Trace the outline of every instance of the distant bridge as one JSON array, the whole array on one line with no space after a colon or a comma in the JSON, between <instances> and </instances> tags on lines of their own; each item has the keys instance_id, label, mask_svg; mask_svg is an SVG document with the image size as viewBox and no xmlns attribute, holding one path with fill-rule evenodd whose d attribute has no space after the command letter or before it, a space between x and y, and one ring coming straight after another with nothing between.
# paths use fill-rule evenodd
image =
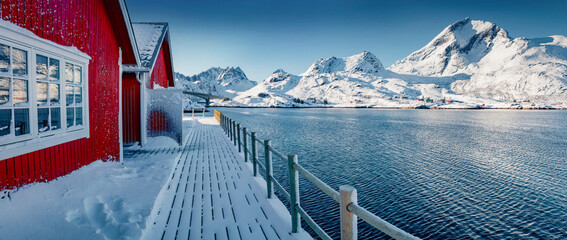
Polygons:
<instances>
[{"instance_id":1,"label":"distant bridge","mask_svg":"<svg viewBox=\"0 0 567 240\"><path fill-rule=\"evenodd\" d=\"M217 99L228 100L229 98L218 96L213 95L204 93L192 92L187 91L183 91L183 93L205 99L205 107L209 107L210 103L210 99Z\"/></svg>"}]
</instances>

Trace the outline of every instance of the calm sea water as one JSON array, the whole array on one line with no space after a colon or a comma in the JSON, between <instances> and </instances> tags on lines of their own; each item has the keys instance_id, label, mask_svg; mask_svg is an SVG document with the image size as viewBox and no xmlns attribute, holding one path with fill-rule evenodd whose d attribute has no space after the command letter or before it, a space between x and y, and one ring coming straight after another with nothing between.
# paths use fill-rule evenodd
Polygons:
<instances>
[{"instance_id":1,"label":"calm sea water","mask_svg":"<svg viewBox=\"0 0 567 240\"><path fill-rule=\"evenodd\" d=\"M416 236L429 239L567 239L567 111L458 110L383 110L361 109L238 109L220 108L222 112L256 132L261 139L271 139L274 147L284 154L292 153L297 154L302 165L335 189L344 184L352 185L358 189L359 204L382 218ZM301 177L301 204L314 219L334 238L339 238L338 204L318 190ZM384 234L359 221L359 238L364 239L386 238ZM287 188L287 171L283 162L274 157L276 178Z\"/></svg>"}]
</instances>

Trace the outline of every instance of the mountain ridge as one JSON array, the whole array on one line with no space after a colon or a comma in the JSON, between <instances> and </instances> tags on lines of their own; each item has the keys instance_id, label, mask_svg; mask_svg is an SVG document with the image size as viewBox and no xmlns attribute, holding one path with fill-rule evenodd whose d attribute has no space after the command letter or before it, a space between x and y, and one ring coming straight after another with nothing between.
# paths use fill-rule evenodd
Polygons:
<instances>
[{"instance_id":1,"label":"mountain ridge","mask_svg":"<svg viewBox=\"0 0 567 240\"><path fill-rule=\"evenodd\" d=\"M567 100L567 38L561 35L532 39L528 39L523 37L511 38L506 30L499 27L493 23L467 18L450 25L424 47L412 53L407 57L394 63L388 69L397 73L424 76L454 76L458 74L467 74L469 78L454 82L451 86L450 90L458 94L496 99L506 101L536 101L544 103L552 103Z\"/></svg>"},{"instance_id":2,"label":"mountain ridge","mask_svg":"<svg viewBox=\"0 0 567 240\"><path fill-rule=\"evenodd\" d=\"M244 91L256 85L256 82L249 80L243 70L238 66L236 67L228 67L224 68L220 67L212 67L198 74L190 76L186 76L180 73L175 72L175 77L180 84L179 88L192 91L199 92L226 97L234 97L237 92Z\"/></svg>"},{"instance_id":3,"label":"mountain ridge","mask_svg":"<svg viewBox=\"0 0 567 240\"><path fill-rule=\"evenodd\" d=\"M339 58L334 56L317 60L303 73L295 75L279 69L263 81L257 84L241 86L240 82L249 81L240 67L212 68L185 80L196 85L204 85L201 90L210 90L206 83L214 82L215 91L228 93L232 99L227 102L216 102L220 105L269 107L320 106L329 104L333 106L402 107L417 107L423 105L426 98L442 107L515 106L515 102L527 102L534 101L541 104L567 105L567 37L559 35L530 39L520 37L512 38L506 30L490 22L465 18L448 26L427 44L386 69L375 55L366 51L351 56Z\"/></svg>"}]
</instances>

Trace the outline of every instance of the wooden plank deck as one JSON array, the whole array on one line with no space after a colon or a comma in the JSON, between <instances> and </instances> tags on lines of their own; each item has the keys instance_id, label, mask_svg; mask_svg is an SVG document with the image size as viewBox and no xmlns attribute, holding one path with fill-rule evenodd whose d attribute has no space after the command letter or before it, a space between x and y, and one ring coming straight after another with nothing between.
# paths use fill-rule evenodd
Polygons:
<instances>
[{"instance_id":1,"label":"wooden plank deck","mask_svg":"<svg viewBox=\"0 0 567 240\"><path fill-rule=\"evenodd\" d=\"M193 126L176 164L170 179L158 197L151 216L143 236L144 239L284 239L310 238L304 234L291 234L290 216L279 199L267 199L265 183L260 177L253 178L250 163L245 163L242 156L226 136L216 120L212 118L196 118Z\"/></svg>"}]
</instances>

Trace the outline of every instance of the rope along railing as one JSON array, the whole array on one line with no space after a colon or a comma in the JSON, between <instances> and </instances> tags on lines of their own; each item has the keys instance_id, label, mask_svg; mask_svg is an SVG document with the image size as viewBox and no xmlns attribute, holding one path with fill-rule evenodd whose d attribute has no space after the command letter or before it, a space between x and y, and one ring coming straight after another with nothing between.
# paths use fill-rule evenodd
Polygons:
<instances>
[{"instance_id":1,"label":"rope along railing","mask_svg":"<svg viewBox=\"0 0 567 240\"><path fill-rule=\"evenodd\" d=\"M349 185L341 185L338 192L304 168L299 164L297 155L291 154L286 156L275 149L270 144L270 140L261 140L257 138L255 132L251 132L223 114L219 111L215 109L215 117L220 124L230 140L237 146L239 152L243 152L245 162L250 161L252 162L254 178L259 175L258 166L262 169L265 174L265 178L267 185L267 194L268 198L272 198L274 193L274 185L284 195L290 204L290 210L292 229L292 233L296 233L300 230L301 220L302 218L321 239L331 239L329 235L316 223L300 205L299 184L299 177L300 173L306 179L327 195L338 203L340 208L340 225L341 239L357 239L358 235L357 224L357 216L366 222L384 233L395 239L420 239L389 223L357 204L357 192L355 188ZM273 177L273 164L272 159L274 155L288 165L289 192ZM258 147L258 143L264 151L264 164L258 160Z\"/></svg>"}]
</instances>

